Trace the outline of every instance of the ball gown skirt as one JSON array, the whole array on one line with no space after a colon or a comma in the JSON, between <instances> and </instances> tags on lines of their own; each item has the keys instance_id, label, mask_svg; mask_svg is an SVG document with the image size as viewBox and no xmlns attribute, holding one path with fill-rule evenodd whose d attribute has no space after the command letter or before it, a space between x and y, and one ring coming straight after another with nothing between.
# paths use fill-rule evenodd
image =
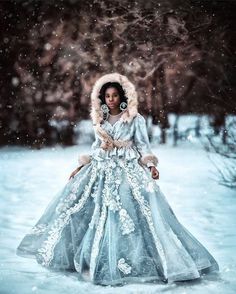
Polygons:
<instances>
[{"instance_id":1,"label":"ball gown skirt","mask_svg":"<svg viewBox=\"0 0 236 294\"><path fill-rule=\"evenodd\" d=\"M218 265L215 259L199 241L179 222L158 185L156 180L152 179L149 169L141 165L135 157L130 160L114 156L108 159L101 161L93 159L80 170L53 198L38 221L24 237L17 248L16 252L19 256L35 258L39 264L50 269L77 272L79 280L88 280L95 284L106 285L122 285L128 283L149 282L166 283L177 281L190 280L199 278L202 274L218 270Z\"/></svg>"}]
</instances>

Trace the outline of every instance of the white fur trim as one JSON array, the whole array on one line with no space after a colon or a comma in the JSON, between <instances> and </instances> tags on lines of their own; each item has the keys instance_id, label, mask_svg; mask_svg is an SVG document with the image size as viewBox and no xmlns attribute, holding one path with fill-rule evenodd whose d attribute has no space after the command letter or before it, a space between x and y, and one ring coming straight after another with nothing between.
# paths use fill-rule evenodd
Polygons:
<instances>
[{"instance_id":1,"label":"white fur trim","mask_svg":"<svg viewBox=\"0 0 236 294\"><path fill-rule=\"evenodd\" d=\"M89 163L90 163L91 159L91 156L86 154L82 154L81 156L80 154L78 161L79 161L79 165L85 165Z\"/></svg>"},{"instance_id":2,"label":"white fur trim","mask_svg":"<svg viewBox=\"0 0 236 294\"><path fill-rule=\"evenodd\" d=\"M138 104L137 93L135 89L134 84L129 81L127 77L116 72L104 75L97 80L94 85L92 90L91 97L91 108L90 115L92 119L94 125L100 124L102 122L103 118L102 112L100 108L101 104L101 102L99 98L98 98L100 90L103 85L108 82L116 82L120 83L124 90L126 96L128 100L127 103L127 111L124 111L124 112L121 117L121 120L128 122L132 121L133 118L137 115L138 109Z\"/></svg>"},{"instance_id":3,"label":"white fur trim","mask_svg":"<svg viewBox=\"0 0 236 294\"><path fill-rule=\"evenodd\" d=\"M159 161L157 157L153 154L147 154L143 155L140 159L140 162L145 165L147 165L148 162L152 162L155 166L157 165Z\"/></svg>"},{"instance_id":4,"label":"white fur trim","mask_svg":"<svg viewBox=\"0 0 236 294\"><path fill-rule=\"evenodd\" d=\"M148 168L154 166L155 166L153 162L152 161L148 161L147 164L146 164Z\"/></svg>"}]
</instances>

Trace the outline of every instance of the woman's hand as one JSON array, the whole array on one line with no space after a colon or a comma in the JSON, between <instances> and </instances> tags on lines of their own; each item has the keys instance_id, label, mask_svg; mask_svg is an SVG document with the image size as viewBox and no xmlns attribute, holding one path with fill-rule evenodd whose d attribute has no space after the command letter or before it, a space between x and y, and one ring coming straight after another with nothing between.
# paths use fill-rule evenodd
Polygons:
<instances>
[{"instance_id":1,"label":"woman's hand","mask_svg":"<svg viewBox=\"0 0 236 294\"><path fill-rule=\"evenodd\" d=\"M81 168L83 165L78 167L71 173L71 174L69 178L69 180L75 176L76 173L77 175L77 173Z\"/></svg>"},{"instance_id":2,"label":"woman's hand","mask_svg":"<svg viewBox=\"0 0 236 294\"><path fill-rule=\"evenodd\" d=\"M157 170L155 166L151 166L150 169L152 176L153 179L159 179L159 171Z\"/></svg>"},{"instance_id":3,"label":"woman's hand","mask_svg":"<svg viewBox=\"0 0 236 294\"><path fill-rule=\"evenodd\" d=\"M111 143L108 139L107 141L103 141L100 146L103 150L111 150L113 147L112 141Z\"/></svg>"}]
</instances>

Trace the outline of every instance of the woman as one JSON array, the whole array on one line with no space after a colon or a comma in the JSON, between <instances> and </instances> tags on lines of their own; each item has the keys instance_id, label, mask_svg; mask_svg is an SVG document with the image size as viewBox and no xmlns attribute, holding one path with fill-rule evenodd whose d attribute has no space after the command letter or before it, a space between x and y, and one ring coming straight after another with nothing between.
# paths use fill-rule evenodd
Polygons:
<instances>
[{"instance_id":1,"label":"woman","mask_svg":"<svg viewBox=\"0 0 236 294\"><path fill-rule=\"evenodd\" d=\"M137 95L133 84L123 75L116 73L111 73L103 76L96 81L91 94L91 117L93 121L95 133L95 140L89 153L79 157L79 167L72 173L66 186L53 199L38 222L22 240L17 249L17 255L36 258L37 262L46 267L53 269L77 271L80 279L88 280L96 284L105 285L120 285L133 282L168 282L198 279L203 273L218 271L218 264L206 249L177 219L156 181L159 177L159 173L157 169L158 158L152 152L149 141L144 117L138 113L137 108L138 104Z\"/></svg>"}]
</instances>

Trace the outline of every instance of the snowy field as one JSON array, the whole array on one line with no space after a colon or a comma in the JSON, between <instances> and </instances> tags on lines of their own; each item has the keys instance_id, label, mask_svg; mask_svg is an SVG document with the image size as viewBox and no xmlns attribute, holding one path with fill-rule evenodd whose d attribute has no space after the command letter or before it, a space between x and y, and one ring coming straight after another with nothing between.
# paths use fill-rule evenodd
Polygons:
<instances>
[{"instance_id":1,"label":"snowy field","mask_svg":"<svg viewBox=\"0 0 236 294\"><path fill-rule=\"evenodd\" d=\"M198 281L179 284L165 285L145 284L141 285L133 284L122 287L110 287L96 286L85 282L81 283L77 279L76 274L67 274L49 271L37 264L34 259L28 259L16 256L15 249L23 237L37 221L52 197L65 185L72 170L76 167L78 154L89 149L89 145L77 146L64 148L60 147L37 150L15 147L0 149L0 195L1 199L0 214L0 271L0 294L7 294L13 293L22 294L35 293L44 294L55 293L59 294L108 293L133 293L137 294L146 293L199 293L203 294L212 293L236 293L236 192L218 184L214 179L214 167L200 143L193 141L188 141L184 143L182 141L176 149L169 144L153 146L153 151L159 158L159 167L160 177L158 183L179 219L204 245L212 254L218 262L220 267L220 274L204 277Z\"/></svg>"}]
</instances>

